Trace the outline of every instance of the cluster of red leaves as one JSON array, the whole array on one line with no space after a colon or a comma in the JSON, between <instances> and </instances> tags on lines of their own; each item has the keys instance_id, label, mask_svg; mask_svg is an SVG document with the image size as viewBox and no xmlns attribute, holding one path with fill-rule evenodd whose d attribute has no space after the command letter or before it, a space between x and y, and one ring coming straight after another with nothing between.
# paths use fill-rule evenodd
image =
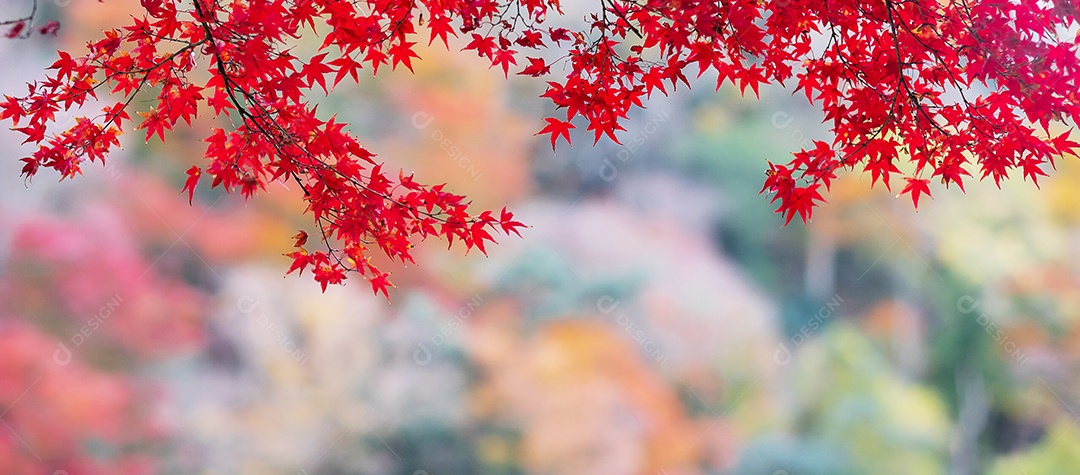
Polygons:
<instances>
[{"instance_id":1,"label":"cluster of red leaves","mask_svg":"<svg viewBox=\"0 0 1080 475\"><path fill-rule=\"evenodd\" d=\"M962 188L973 171L998 183L1015 169L1036 184L1059 155L1075 154L1078 145L1067 133L1052 134L1051 123L1078 123L1080 70L1075 39L1068 31L1078 25L1076 0L1045 2L1030 0L998 1L886 0L872 3L853 0L711 0L601 0L602 10L590 18L591 30L568 35L552 29L553 38L573 38L568 76L562 82L552 82L544 95L566 111L565 118L549 118L542 132L567 139L575 117L584 116L597 141L604 134L613 139L628 111L657 90L665 94L682 84L690 86L684 71L698 69L698 78L708 70L716 74L718 90L725 81L756 94L763 83L794 84L794 89L823 110L835 136L831 143L816 141L813 148L798 151L786 166L770 164L762 192L770 192L787 224L796 214L807 222L840 168L870 172L873 187L879 179L891 190L890 178L900 174L906 183L899 195L909 195L916 208L922 195L930 196L930 179ZM551 65L532 57L523 75L545 75Z\"/></svg>"},{"instance_id":2,"label":"cluster of red leaves","mask_svg":"<svg viewBox=\"0 0 1080 475\"><path fill-rule=\"evenodd\" d=\"M24 159L23 175L31 178L43 167L55 169L64 178L75 176L86 161L100 161L118 144L122 129L131 119L126 109L142 91L154 95L151 109L139 112L141 119L136 128L161 139L180 121L190 125L193 118L206 109L233 122L229 130L214 128L206 140L208 165L190 168L184 188L190 200L200 180L249 197L275 181L294 182L301 188L326 250L308 251L304 238L298 240L289 272L309 270L323 287L344 281L347 271L357 271L370 281L375 291L387 294L388 276L370 262L373 247L393 259L411 263L414 241L436 236L485 252L485 241L494 241L491 232L517 233L521 225L510 212L470 214L465 197L446 192L443 186L426 186L403 174L388 175L369 152L333 118L321 119L302 94L316 87L327 89L326 76L333 75L332 87L344 79L359 80L358 70L368 65L374 72L383 65L412 67L417 6L410 2L377 0L363 8L350 1L280 1L188 2L144 0L146 16L121 29L106 31L103 38L88 45L88 54L77 56L61 52L48 79L30 84L26 97L6 97L0 105L0 119L9 119L37 150ZM498 13L459 1L450 8L439 0L429 4L433 37L446 34L451 16L477 24ZM104 108L99 116L78 118L72 127L49 136L46 129L60 111L77 109L96 97L101 87L126 99ZM299 58L289 51L300 36L328 27L320 53L310 58Z\"/></svg>"},{"instance_id":3,"label":"cluster of red leaves","mask_svg":"<svg viewBox=\"0 0 1080 475\"><path fill-rule=\"evenodd\" d=\"M357 82L362 68L412 67L420 27L426 27L427 44L461 36L466 46L507 75L523 54L528 63L518 75L551 76L553 64L563 63L565 76L550 82L544 95L566 114L549 119L540 133L569 141L575 118L585 122L595 141L605 136L615 141L629 110L657 90L665 94L688 82L685 70L715 71L718 89L725 82L756 92L763 83L791 83L824 111L836 138L795 154L788 166L771 165L764 185L788 223L797 214L806 221L841 167L870 171L873 184L900 174L916 207L934 177L962 188L972 169L999 182L1014 168L1035 182L1057 155L1073 152L1079 144L1050 133L1050 123L1077 119L1078 58L1075 43L1059 37L1076 19L1076 1L832 0L600 0L584 32L544 25L548 14L562 14L558 0L197 0L193 2L143 0L146 16L121 29L108 31L80 57L62 53L47 80L32 84L26 97L5 97L0 114L40 148L25 161L24 174L31 177L44 165L70 178L86 160L103 160L130 117L124 111L141 90L155 90L154 108L140 113L147 139L194 117L205 107L234 121L230 130L214 129L207 140L207 166L191 168L184 188L190 195L205 174L216 185L250 196L275 180L295 181L302 189L327 250L307 252L305 233L298 236L291 271L309 269L322 285L341 282L350 269L365 275L377 291L386 292L387 276L368 261L371 247L409 263L412 241L438 235L483 250L492 229L516 233L520 225L509 212L469 214L465 198L413 181L411 176L388 177L366 149L344 130L346 124L319 118L304 94L317 87L325 91L346 79ZM81 107L103 84L126 99L94 117L78 119L72 128L47 137L46 128L58 111ZM302 35L322 35L321 51L311 57L296 57L291 50ZM527 54L547 48L560 48L557 60Z\"/></svg>"}]
</instances>

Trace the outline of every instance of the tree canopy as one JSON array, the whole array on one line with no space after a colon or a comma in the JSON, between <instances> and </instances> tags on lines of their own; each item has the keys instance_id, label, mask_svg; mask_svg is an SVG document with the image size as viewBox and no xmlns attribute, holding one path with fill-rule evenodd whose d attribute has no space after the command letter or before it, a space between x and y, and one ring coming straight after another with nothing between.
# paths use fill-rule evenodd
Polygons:
<instances>
[{"instance_id":1,"label":"tree canopy","mask_svg":"<svg viewBox=\"0 0 1080 475\"><path fill-rule=\"evenodd\" d=\"M709 71L723 84L756 94L763 84L781 84L821 109L833 135L795 153L785 164L768 162L763 187L787 224L796 216L808 221L839 171L862 171L891 189L895 182L916 208L935 182L964 189L965 180L991 178L998 184L1013 172L1036 184L1060 156L1077 152L1068 130L1079 113L1075 1L989 0L775 0L599 0L580 29L563 28L559 0L169 0L141 1L145 12L87 44L84 53L59 52L45 79L31 83L25 96L4 96L0 113L36 149L22 160L27 179L50 167L64 179L76 176L87 162L104 162L125 128L143 131L147 141L204 113L218 117L220 126L206 131L206 165L190 167L183 189L190 199L200 182L251 197L276 181L299 185L319 239L309 246L307 232L298 233L289 272L309 270L324 289L355 270L385 295L389 276L370 261L373 251L409 263L414 242L435 236L484 252L494 233L517 234L523 226L509 210L470 210L468 198L389 170L335 118L319 117L317 97L345 81L359 83L382 68L412 68L420 41L451 48L459 37L465 53L479 55L507 77L512 73L547 80L544 96L558 111L536 127L554 148L582 126L595 140L618 140L630 110L643 107L653 93L669 94ZM59 24L38 22L36 2L28 16L4 22L9 39L56 32ZM58 129L57 113L78 111L101 93L111 104ZM317 53L302 56L301 38L322 38Z\"/></svg>"}]
</instances>

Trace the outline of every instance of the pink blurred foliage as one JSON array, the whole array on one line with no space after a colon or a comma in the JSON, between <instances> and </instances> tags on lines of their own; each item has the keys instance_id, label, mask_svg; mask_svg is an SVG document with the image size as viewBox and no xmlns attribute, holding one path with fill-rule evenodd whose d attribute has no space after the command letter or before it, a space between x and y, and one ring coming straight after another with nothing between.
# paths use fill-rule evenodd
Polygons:
<instances>
[{"instance_id":1,"label":"pink blurred foliage","mask_svg":"<svg viewBox=\"0 0 1080 475\"><path fill-rule=\"evenodd\" d=\"M0 317L0 406L3 410L0 431L0 474L114 474L135 475L153 473L154 466L149 457L135 450L138 446L161 437L161 429L143 414L146 408L138 389L124 374L110 374L87 366L75 359L61 366L54 358L57 347L56 339L15 318ZM86 448L88 442L108 448L105 456L90 453Z\"/></svg>"},{"instance_id":2,"label":"pink blurred foliage","mask_svg":"<svg viewBox=\"0 0 1080 475\"><path fill-rule=\"evenodd\" d=\"M153 379L152 363L200 350L204 343L204 319L210 304L209 292L196 283L191 270L205 265L195 248L155 238L170 232L167 228L156 233L142 232L150 226L131 212L131 197L112 191L90 196L81 196L64 212L34 212L17 219L14 214L0 212L0 241L6 249L0 251L0 474L88 475L103 474L139 475L159 472L158 464L168 449L171 423L160 415L165 395ZM138 173L129 173L124 180L139 180ZM159 220L155 226L166 228L168 223Z\"/></svg>"},{"instance_id":3,"label":"pink blurred foliage","mask_svg":"<svg viewBox=\"0 0 1080 475\"><path fill-rule=\"evenodd\" d=\"M106 345L116 344L142 356L164 355L198 347L203 337L200 311L205 305L205 295L171 272L165 256L150 261L140 253L141 247L120 214L105 205L92 205L77 216L37 216L23 223L16 229L11 245L11 275L0 295L7 293L6 304L44 306L34 313L39 316L52 316L72 334L84 332L84 340L93 341L101 338L92 324L108 337L101 342Z\"/></svg>"}]
</instances>

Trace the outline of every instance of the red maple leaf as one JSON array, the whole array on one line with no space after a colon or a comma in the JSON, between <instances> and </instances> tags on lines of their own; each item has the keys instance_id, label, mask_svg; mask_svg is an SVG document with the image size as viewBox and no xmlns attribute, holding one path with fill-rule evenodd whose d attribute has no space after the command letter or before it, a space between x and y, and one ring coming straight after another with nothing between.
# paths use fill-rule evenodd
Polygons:
<instances>
[{"instance_id":1,"label":"red maple leaf","mask_svg":"<svg viewBox=\"0 0 1080 475\"><path fill-rule=\"evenodd\" d=\"M145 119L136 129L146 129L146 135L145 140L148 144L151 137L156 134L163 143L165 140L164 131L171 128L171 124L156 110L138 113Z\"/></svg>"},{"instance_id":2,"label":"red maple leaf","mask_svg":"<svg viewBox=\"0 0 1080 475\"><path fill-rule=\"evenodd\" d=\"M390 301L388 293L388 288L396 288L389 280L389 274L383 273L379 273L371 278L370 281L374 294L378 295L381 291L388 302Z\"/></svg>"},{"instance_id":3,"label":"red maple leaf","mask_svg":"<svg viewBox=\"0 0 1080 475\"><path fill-rule=\"evenodd\" d=\"M931 196L929 188L929 180L908 177L904 179L907 181L905 186L897 197L906 194L910 194L916 211L918 208L919 200L922 195Z\"/></svg>"},{"instance_id":4,"label":"red maple leaf","mask_svg":"<svg viewBox=\"0 0 1080 475\"><path fill-rule=\"evenodd\" d=\"M517 65L514 51L506 49L497 51L492 59L492 67L499 66L504 70L504 77L508 78L509 69L511 64Z\"/></svg>"},{"instance_id":5,"label":"red maple leaf","mask_svg":"<svg viewBox=\"0 0 1080 475\"><path fill-rule=\"evenodd\" d=\"M499 222L499 224L505 234L509 235L512 232L520 237L521 235L517 228L527 227L523 223L514 220L514 215L504 207L501 212Z\"/></svg>"},{"instance_id":6,"label":"red maple leaf","mask_svg":"<svg viewBox=\"0 0 1080 475\"><path fill-rule=\"evenodd\" d=\"M181 192L187 191L189 198L189 205L193 200L193 196L195 189L202 174L201 169L197 166L193 166L186 171L188 177L186 180Z\"/></svg>"},{"instance_id":7,"label":"red maple leaf","mask_svg":"<svg viewBox=\"0 0 1080 475\"><path fill-rule=\"evenodd\" d=\"M494 38L473 33L472 36L472 40L462 50L475 50L479 56L492 58L496 47L496 43Z\"/></svg>"},{"instance_id":8,"label":"red maple leaf","mask_svg":"<svg viewBox=\"0 0 1080 475\"><path fill-rule=\"evenodd\" d=\"M529 65L517 74L536 77L548 74L550 71L550 66L548 66L542 58L536 58L528 57Z\"/></svg>"},{"instance_id":9,"label":"red maple leaf","mask_svg":"<svg viewBox=\"0 0 1080 475\"><path fill-rule=\"evenodd\" d=\"M557 139L560 137L566 138L565 139L569 145L571 142L569 130L576 127L568 121L563 121L553 118L546 118L548 125L538 132L536 135L550 134L550 139L553 150L555 149Z\"/></svg>"},{"instance_id":10,"label":"red maple leaf","mask_svg":"<svg viewBox=\"0 0 1080 475\"><path fill-rule=\"evenodd\" d=\"M451 24L451 18L444 16L434 16L431 20L428 26L430 31L429 46L437 39L441 39L443 42L445 47L449 48L448 41L448 35L457 36Z\"/></svg>"},{"instance_id":11,"label":"red maple leaf","mask_svg":"<svg viewBox=\"0 0 1080 475\"><path fill-rule=\"evenodd\" d=\"M410 72L413 72L411 58L419 58L420 56L414 52L412 48L416 43L414 42L405 42L403 41L396 44L389 49L389 55L392 60L392 68L396 68L399 63L404 65L408 68Z\"/></svg>"},{"instance_id":12,"label":"red maple leaf","mask_svg":"<svg viewBox=\"0 0 1080 475\"><path fill-rule=\"evenodd\" d=\"M333 72L333 68L327 65L322 62L328 54L324 53L312 57L301 69L301 74L309 88L313 87L317 83L327 94L328 91L325 79L325 74Z\"/></svg>"}]
</instances>

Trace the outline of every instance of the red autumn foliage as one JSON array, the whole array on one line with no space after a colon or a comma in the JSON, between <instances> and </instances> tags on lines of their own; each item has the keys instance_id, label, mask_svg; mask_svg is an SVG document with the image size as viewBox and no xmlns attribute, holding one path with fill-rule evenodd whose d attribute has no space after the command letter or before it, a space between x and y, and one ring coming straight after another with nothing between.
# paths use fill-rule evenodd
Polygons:
<instances>
[{"instance_id":1,"label":"red autumn foliage","mask_svg":"<svg viewBox=\"0 0 1080 475\"><path fill-rule=\"evenodd\" d=\"M58 344L50 337L6 314L0 317L0 340L4 341L3 357L0 361L0 404L5 408L3 420L4 431L0 436L0 473L17 474L60 474L67 473L145 475L156 473L154 460L145 452L140 453L140 446L152 446L151 442L161 438L162 432L151 420L139 398L144 396L132 382L114 373L103 372L71 360L62 365L55 362ZM114 452L107 457L95 457L85 447L90 442Z\"/></svg>"},{"instance_id":2,"label":"red autumn foliage","mask_svg":"<svg viewBox=\"0 0 1080 475\"><path fill-rule=\"evenodd\" d=\"M23 160L27 178L48 167L68 179L87 162L103 161L129 123L128 106L150 103L134 128L163 140L176 123L210 111L233 121L234 127L209 131L205 166L190 169L184 189L190 196L202 181L251 197L276 180L295 182L302 190L325 250L311 251L299 243L290 271L309 269L324 288L355 270L368 279L377 294L392 284L368 259L375 249L398 261L412 262L412 243L435 235L483 252L493 230L516 233L521 226L510 213L469 212L467 198L385 171L370 152L333 119L320 118L305 93L333 88L346 79L359 83L362 69L412 67L418 42L449 44L449 36L462 37L465 47L505 74L527 63L520 75L549 78L544 95L561 111L538 133L568 141L575 120L593 134L594 142L604 137L616 141L630 110L656 91L666 94L691 83L686 74L715 72L719 89L725 82L756 95L763 84L787 85L822 109L834 138L798 152L786 166L770 164L763 192L771 193L787 223L796 215L806 222L841 169L867 171L889 189L893 175L900 175L915 206L930 190L930 177L963 189L965 177L993 178L997 184L1017 168L1034 183L1060 155L1074 154L1079 145L1066 133L1051 132L1051 125L1077 122L1079 64L1074 36L1076 1L944 0L779 0L600 0L582 32L549 26L549 17L562 14L559 0L300 0L288 2L269 0L144 1L145 15L106 33L81 54L60 53L47 79L30 84L26 96L4 98L0 111L38 149ZM121 100L61 132L48 129L57 113L84 105L104 89ZM323 38L319 52L311 57L295 56L293 45L309 34ZM538 50L564 48L556 60L544 59ZM22 35L26 19L13 23L11 36Z\"/></svg>"},{"instance_id":3,"label":"red autumn foliage","mask_svg":"<svg viewBox=\"0 0 1080 475\"><path fill-rule=\"evenodd\" d=\"M159 459L166 453L171 432L170 419L159 414L159 403L166 394L153 378L131 377L153 367L143 364L200 349L205 341L206 293L190 284L169 255L150 260L142 253L146 235L135 233L119 213L99 204L84 204L74 213L61 216L37 215L30 219L13 218L10 213L0 217L0 226L10 228L10 253L0 271L0 448L0 474L30 474L147 475L161 472Z\"/></svg>"}]
</instances>

